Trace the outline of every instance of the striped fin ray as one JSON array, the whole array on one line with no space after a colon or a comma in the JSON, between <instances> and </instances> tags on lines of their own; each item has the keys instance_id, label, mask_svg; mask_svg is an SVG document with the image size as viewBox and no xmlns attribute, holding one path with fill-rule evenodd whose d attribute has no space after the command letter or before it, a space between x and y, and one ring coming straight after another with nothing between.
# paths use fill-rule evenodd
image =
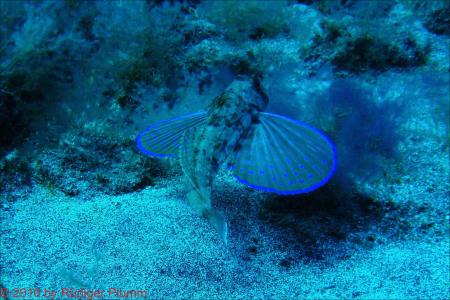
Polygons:
<instances>
[{"instance_id":1,"label":"striped fin ray","mask_svg":"<svg viewBox=\"0 0 450 300\"><path fill-rule=\"evenodd\" d=\"M335 169L336 162L334 146L325 135L309 125L279 115L268 113L260 113L260 123L255 125L253 134L244 141L231 167L233 173L239 181L253 188L280 194L296 194L309 192L325 184L331 177Z\"/></svg>"},{"instance_id":2,"label":"striped fin ray","mask_svg":"<svg viewBox=\"0 0 450 300\"><path fill-rule=\"evenodd\" d=\"M179 148L181 144L180 140L183 134L186 130L200 125L204 123L206 119L206 112L202 111L195 113L161 121L152 125L138 135L136 141L138 149L145 154L155 157L173 157L178 155Z\"/></svg>"}]
</instances>

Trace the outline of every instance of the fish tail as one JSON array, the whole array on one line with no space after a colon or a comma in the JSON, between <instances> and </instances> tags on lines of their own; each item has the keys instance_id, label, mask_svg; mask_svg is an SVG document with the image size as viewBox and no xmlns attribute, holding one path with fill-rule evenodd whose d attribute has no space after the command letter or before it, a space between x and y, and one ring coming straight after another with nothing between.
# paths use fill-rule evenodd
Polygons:
<instances>
[{"instance_id":1,"label":"fish tail","mask_svg":"<svg viewBox=\"0 0 450 300\"><path fill-rule=\"evenodd\" d=\"M210 223L216 230L219 234L223 241L226 247L228 243L228 225L224 216L221 212L218 211L211 208L212 209L204 210L203 215L207 218Z\"/></svg>"},{"instance_id":2,"label":"fish tail","mask_svg":"<svg viewBox=\"0 0 450 300\"><path fill-rule=\"evenodd\" d=\"M193 209L199 213L199 214L203 214L203 211L210 209L211 209L211 200L210 193L205 189L193 189L187 193L187 197Z\"/></svg>"},{"instance_id":3,"label":"fish tail","mask_svg":"<svg viewBox=\"0 0 450 300\"><path fill-rule=\"evenodd\" d=\"M219 234L226 246L227 246L228 237L228 226L224 215L220 212L212 208L211 204L210 191L207 189L200 189L198 190L194 189L187 193L187 197L193 209L198 213L207 219L210 223L216 230Z\"/></svg>"}]
</instances>

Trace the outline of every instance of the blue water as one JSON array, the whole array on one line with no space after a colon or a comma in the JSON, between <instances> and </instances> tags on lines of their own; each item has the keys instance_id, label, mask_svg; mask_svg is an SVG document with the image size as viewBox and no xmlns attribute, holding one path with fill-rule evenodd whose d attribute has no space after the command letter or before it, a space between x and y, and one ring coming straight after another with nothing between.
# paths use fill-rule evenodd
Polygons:
<instances>
[{"instance_id":1,"label":"blue water","mask_svg":"<svg viewBox=\"0 0 450 300\"><path fill-rule=\"evenodd\" d=\"M11 299L450 299L449 182L449 44L449 1L306 1L208 1L196 0L34 1L0 0L0 233L0 298ZM202 195L210 190L211 210L222 215L228 229L226 243L216 231L213 217L200 214L187 195L187 179L178 160L181 149L193 149L194 178ZM268 106L257 113L227 110L228 101L247 103L256 95ZM252 92L235 95L227 89L233 81L252 81ZM221 131L219 123L235 129L232 135L213 140ZM213 109L222 113L220 120L210 119ZM212 158L199 165L198 161L212 152ZM223 148L236 143L225 158ZM185 138L185 132L194 130L194 139ZM205 170L218 171L209 180Z\"/></svg>"}]
</instances>

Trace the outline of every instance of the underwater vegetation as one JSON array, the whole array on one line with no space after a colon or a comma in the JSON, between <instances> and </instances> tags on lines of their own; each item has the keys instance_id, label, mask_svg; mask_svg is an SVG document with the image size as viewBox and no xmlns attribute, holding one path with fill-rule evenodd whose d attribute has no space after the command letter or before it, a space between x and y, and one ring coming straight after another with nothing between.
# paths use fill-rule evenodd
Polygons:
<instances>
[{"instance_id":1,"label":"underwater vegetation","mask_svg":"<svg viewBox=\"0 0 450 300\"><path fill-rule=\"evenodd\" d=\"M449 1L282 0L278 1L130 0L104 1L0 0L0 253L0 287L9 289L19 284L24 287L145 288L152 299L262 299L418 299L449 299L449 179L450 109Z\"/></svg>"},{"instance_id":2,"label":"underwater vegetation","mask_svg":"<svg viewBox=\"0 0 450 300\"><path fill-rule=\"evenodd\" d=\"M426 43L419 44L410 34L406 34L400 38L396 37L391 39L387 36L391 33L383 33L370 28L377 25L368 22L362 24L363 29L355 32L350 31L345 23L340 25L338 21L330 20L322 21L321 25L323 32L314 36L312 45L304 50L305 60L314 62L316 58L323 60L323 58L329 59L333 67L338 75L343 76L348 73L358 73L370 71L374 72L385 71L391 69L421 66L425 64L430 51L430 45Z\"/></svg>"},{"instance_id":3,"label":"underwater vegetation","mask_svg":"<svg viewBox=\"0 0 450 300\"><path fill-rule=\"evenodd\" d=\"M203 3L199 8L199 14L213 24L223 29L224 36L232 42L243 42L249 39L255 40L274 37L289 30L288 22L289 18L288 1L282 0L276 1L272 0L264 1L240 1L233 0L229 1L211 1Z\"/></svg>"}]
</instances>

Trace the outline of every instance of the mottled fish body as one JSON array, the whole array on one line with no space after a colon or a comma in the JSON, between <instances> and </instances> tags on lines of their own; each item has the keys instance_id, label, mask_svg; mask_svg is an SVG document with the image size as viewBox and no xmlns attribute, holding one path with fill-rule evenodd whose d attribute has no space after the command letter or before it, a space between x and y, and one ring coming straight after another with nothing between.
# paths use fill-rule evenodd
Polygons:
<instances>
[{"instance_id":1,"label":"mottled fish body","mask_svg":"<svg viewBox=\"0 0 450 300\"><path fill-rule=\"evenodd\" d=\"M235 80L224 92L213 100L208 110L163 121L154 124L138 135L136 140L138 149L147 155L159 157L179 157L188 184L188 196L194 208L210 220L226 241L227 228L223 216L211 207L211 189L218 170L226 161L230 171L239 182L255 189L284 195L306 193L316 189L328 182L336 168L336 155L334 146L324 134L309 125L280 115L263 112L268 103L268 99L257 80Z\"/></svg>"},{"instance_id":2,"label":"mottled fish body","mask_svg":"<svg viewBox=\"0 0 450 300\"><path fill-rule=\"evenodd\" d=\"M213 100L208 110L205 125L188 129L184 134L182 140L183 147L180 148L180 162L183 170L188 180L188 197L193 207L197 209L199 213L208 218L221 234L226 241L226 224L223 217L219 213L212 209L211 202L211 188L220 166L222 166L230 155L236 152L241 146L241 142L250 134L254 123L258 122L259 112L267 106L267 97L256 82L245 80L236 80L220 95Z\"/></svg>"}]
</instances>

